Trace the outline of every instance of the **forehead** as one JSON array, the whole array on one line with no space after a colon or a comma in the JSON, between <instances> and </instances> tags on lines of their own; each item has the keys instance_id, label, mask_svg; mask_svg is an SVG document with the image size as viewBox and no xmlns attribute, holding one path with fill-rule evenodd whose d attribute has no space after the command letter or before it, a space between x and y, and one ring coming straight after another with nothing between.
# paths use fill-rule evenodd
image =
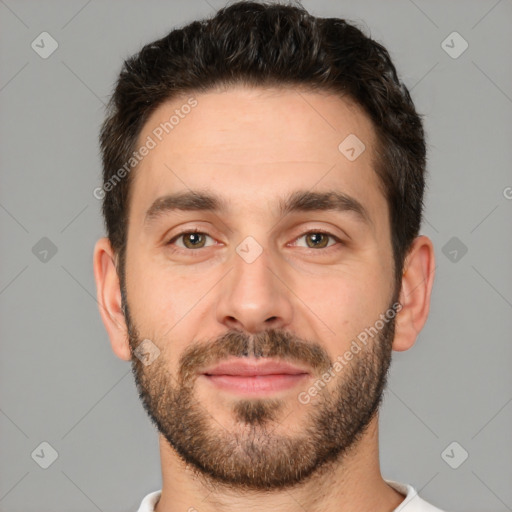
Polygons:
<instances>
[{"instance_id":1,"label":"forehead","mask_svg":"<svg viewBox=\"0 0 512 512\"><path fill-rule=\"evenodd\" d=\"M155 200L170 193L192 190L214 190L218 196L225 197L230 205L244 206L255 215L257 211L267 211L274 197L282 197L296 190L314 189L320 192L334 189L355 198L366 207L372 217L378 222L387 206L380 192L377 176L373 168L373 150L376 140L372 122L360 107L347 99L333 94L302 91L295 89L270 89L233 87L228 89L180 97L167 102L156 109L145 124L139 137L139 146L150 140L152 148L133 172L131 218L136 222L143 221L144 214ZM355 160L347 159L345 140L364 144L365 149Z\"/></svg>"}]
</instances>

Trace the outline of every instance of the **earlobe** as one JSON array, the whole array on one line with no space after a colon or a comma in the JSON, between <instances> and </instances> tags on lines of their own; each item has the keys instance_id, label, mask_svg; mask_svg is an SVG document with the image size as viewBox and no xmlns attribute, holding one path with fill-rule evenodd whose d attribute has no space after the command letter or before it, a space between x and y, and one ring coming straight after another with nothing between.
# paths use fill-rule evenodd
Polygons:
<instances>
[{"instance_id":1,"label":"earlobe","mask_svg":"<svg viewBox=\"0 0 512 512\"><path fill-rule=\"evenodd\" d=\"M396 318L395 331L395 337L393 343L393 351L403 351L412 347L416 339L427 320L430 307L430 302L435 272L435 259L432 241L426 235L421 235L414 240L405 262L402 280L402 286L399 300L402 308Z\"/></svg>"},{"instance_id":2,"label":"earlobe","mask_svg":"<svg viewBox=\"0 0 512 512\"><path fill-rule=\"evenodd\" d=\"M97 299L99 306L99 311L109 337L113 351L119 358L127 361L131 360L131 353L128 338L127 328L122 308L120 285L115 263L116 259L110 244L108 238L102 238L97 241L94 250L93 263L97 294Z\"/></svg>"}]
</instances>

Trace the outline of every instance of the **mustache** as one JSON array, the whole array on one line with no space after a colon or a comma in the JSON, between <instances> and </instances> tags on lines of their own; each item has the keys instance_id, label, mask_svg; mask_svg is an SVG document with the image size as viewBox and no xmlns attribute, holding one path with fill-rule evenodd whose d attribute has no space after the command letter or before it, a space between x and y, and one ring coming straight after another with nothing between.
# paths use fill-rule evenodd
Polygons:
<instances>
[{"instance_id":1,"label":"mustache","mask_svg":"<svg viewBox=\"0 0 512 512\"><path fill-rule=\"evenodd\" d=\"M219 363L229 357L275 358L280 360L308 365L316 373L321 374L328 370L332 365L331 359L325 350L316 343L309 342L283 330L271 329L252 336L242 331L234 329L225 333L212 342L197 342L187 348L179 359L179 380L184 384L192 379L199 370L207 366Z\"/></svg>"}]
</instances>

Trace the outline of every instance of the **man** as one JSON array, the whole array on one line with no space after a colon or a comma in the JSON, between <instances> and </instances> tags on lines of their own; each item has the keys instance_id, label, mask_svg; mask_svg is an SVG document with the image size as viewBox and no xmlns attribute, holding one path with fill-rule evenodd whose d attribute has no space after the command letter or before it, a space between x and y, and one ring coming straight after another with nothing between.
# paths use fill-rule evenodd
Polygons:
<instances>
[{"instance_id":1,"label":"man","mask_svg":"<svg viewBox=\"0 0 512 512\"><path fill-rule=\"evenodd\" d=\"M384 479L379 470L378 415L393 350L409 350L427 319L434 276L434 254L431 239L418 235L422 216L426 149L422 124L405 86L400 82L386 49L343 20L315 18L300 6L239 2L220 10L212 19L192 23L147 46L124 63L100 137L104 168L103 209L108 236L96 242L94 268L100 312L116 356L131 361L142 404L159 431L163 488L144 497L139 512L266 510L307 511L439 511L419 497L413 486Z\"/></svg>"}]
</instances>

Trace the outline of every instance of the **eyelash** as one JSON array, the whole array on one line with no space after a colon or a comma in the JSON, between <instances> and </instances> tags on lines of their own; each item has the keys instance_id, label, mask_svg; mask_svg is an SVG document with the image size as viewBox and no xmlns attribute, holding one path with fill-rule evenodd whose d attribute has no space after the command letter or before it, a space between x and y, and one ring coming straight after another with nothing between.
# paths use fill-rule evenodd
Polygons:
<instances>
[{"instance_id":1,"label":"eyelash","mask_svg":"<svg viewBox=\"0 0 512 512\"><path fill-rule=\"evenodd\" d=\"M309 234L321 234L326 235L335 240L339 244L344 245L344 243L341 239L329 232L321 229L313 229L315 230L310 230L304 233L295 239L295 241ZM172 246L173 243L181 237L185 235L194 234L200 234L208 236L213 239L209 234L198 229L192 229L177 234L166 243L166 246ZM176 248L172 248L172 252L191 253L198 252L202 249L204 249L207 247L202 247L198 249ZM325 251L331 249L339 249L335 244L328 247L323 248L319 249L311 248L304 248L309 251L313 251L317 252L321 250Z\"/></svg>"}]
</instances>

